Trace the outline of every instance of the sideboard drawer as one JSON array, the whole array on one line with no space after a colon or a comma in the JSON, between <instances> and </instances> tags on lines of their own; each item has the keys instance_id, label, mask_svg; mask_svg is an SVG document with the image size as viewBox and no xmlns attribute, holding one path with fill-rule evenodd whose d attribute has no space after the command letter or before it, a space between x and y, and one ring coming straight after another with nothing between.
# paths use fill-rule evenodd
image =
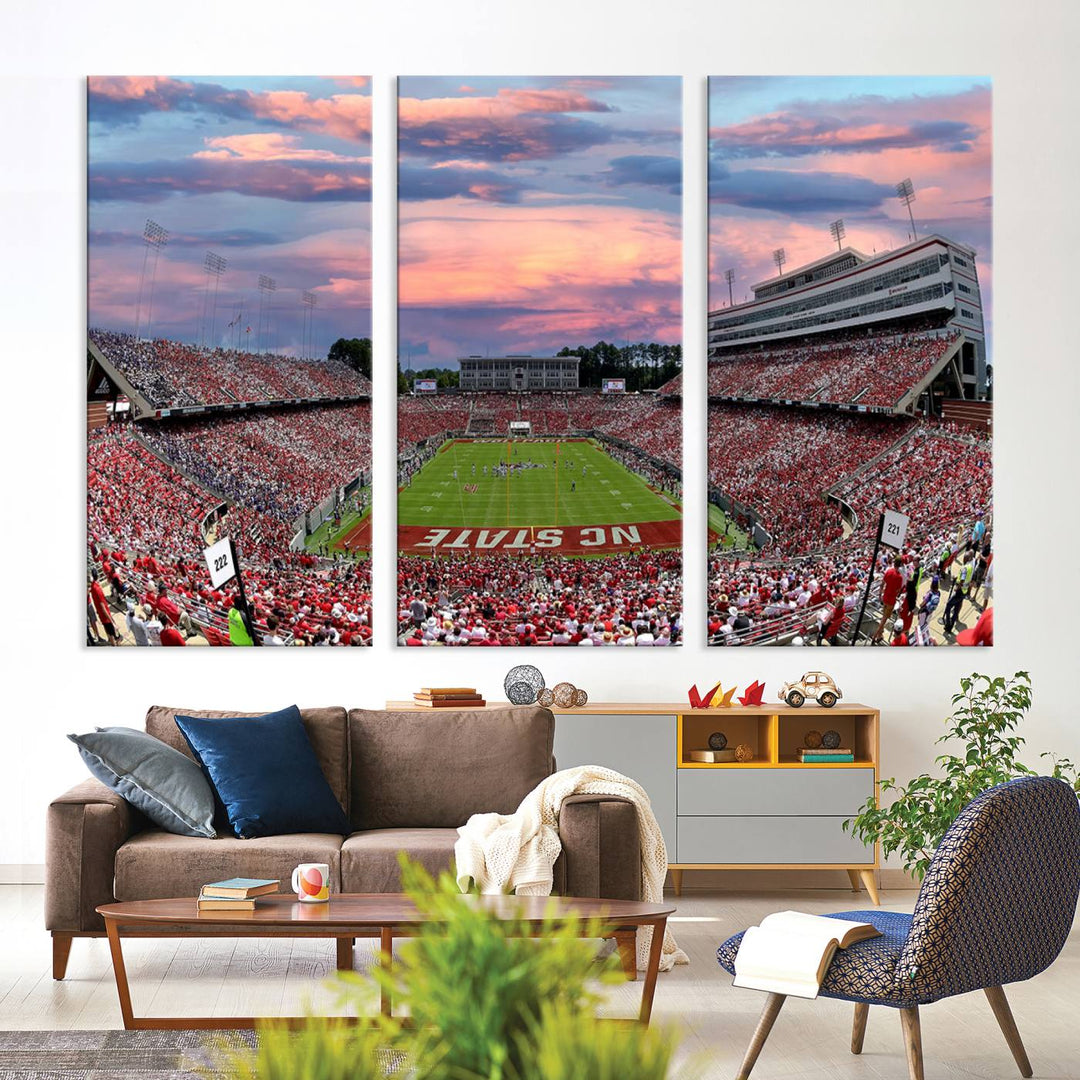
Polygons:
<instances>
[{"instance_id":1,"label":"sideboard drawer","mask_svg":"<svg viewBox=\"0 0 1080 1080\"><path fill-rule=\"evenodd\" d=\"M684 864L760 865L778 864L813 865L821 864L870 865L874 864L874 848L863 844L842 829L844 817L712 816L684 817L680 815L677 822L677 863Z\"/></svg>"},{"instance_id":2,"label":"sideboard drawer","mask_svg":"<svg viewBox=\"0 0 1080 1080\"><path fill-rule=\"evenodd\" d=\"M823 766L805 766L798 768L707 768L678 770L677 810L679 815L755 815L778 816L789 815L854 816L874 790L874 768L830 768Z\"/></svg>"}]
</instances>

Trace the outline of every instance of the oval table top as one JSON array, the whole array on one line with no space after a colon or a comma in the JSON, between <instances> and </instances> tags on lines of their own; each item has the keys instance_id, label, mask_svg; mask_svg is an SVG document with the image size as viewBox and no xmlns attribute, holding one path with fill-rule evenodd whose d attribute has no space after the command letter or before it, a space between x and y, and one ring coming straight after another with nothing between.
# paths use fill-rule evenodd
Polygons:
<instances>
[{"instance_id":1,"label":"oval table top","mask_svg":"<svg viewBox=\"0 0 1080 1080\"><path fill-rule=\"evenodd\" d=\"M121 902L100 906L95 910L106 919L127 925L144 924L256 924L262 926L416 926L439 920L417 909L413 901L405 894L335 894L326 902L298 902L292 893L258 896L254 910L235 911L209 910L199 913L196 898L157 899ZM538 923L548 919L594 919L625 925L646 925L675 913L675 906L622 900L550 896L482 895L462 894L460 902L477 905L502 919Z\"/></svg>"}]
</instances>

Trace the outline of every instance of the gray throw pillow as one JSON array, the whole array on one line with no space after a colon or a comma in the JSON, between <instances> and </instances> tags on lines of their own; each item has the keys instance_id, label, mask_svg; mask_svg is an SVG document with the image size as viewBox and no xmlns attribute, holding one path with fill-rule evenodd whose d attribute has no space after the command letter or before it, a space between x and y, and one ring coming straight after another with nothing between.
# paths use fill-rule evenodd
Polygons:
<instances>
[{"instance_id":1,"label":"gray throw pillow","mask_svg":"<svg viewBox=\"0 0 1080 1080\"><path fill-rule=\"evenodd\" d=\"M181 835L214 838L216 834L213 824L215 806L213 791L203 770L190 758L143 731L121 727L106 727L84 735L67 735L76 744L87 767L94 776L141 811L153 822L167 831Z\"/></svg>"}]
</instances>

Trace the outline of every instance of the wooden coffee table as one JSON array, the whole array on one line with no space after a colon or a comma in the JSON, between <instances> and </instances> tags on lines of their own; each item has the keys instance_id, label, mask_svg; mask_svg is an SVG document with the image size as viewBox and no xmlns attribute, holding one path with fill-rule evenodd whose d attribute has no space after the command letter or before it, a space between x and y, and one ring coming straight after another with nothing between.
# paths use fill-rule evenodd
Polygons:
<instances>
[{"instance_id":1,"label":"wooden coffee table","mask_svg":"<svg viewBox=\"0 0 1080 1080\"><path fill-rule=\"evenodd\" d=\"M299 903L290 895L261 896L254 911L239 912L217 911L198 912L195 898L130 901L97 907L105 922L125 1029L252 1029L262 1018L301 1022L304 1017L135 1017L121 944L123 938L149 937L298 938L337 939L337 969L351 971L354 939L358 937L380 938L380 963L390 966L394 937L410 936L430 920L408 897L398 894L340 894L321 904ZM603 921L606 935L616 940L626 977L636 979L636 929L649 926L654 928L638 1019L645 1026L650 1020L667 918L676 911L675 907L626 901L561 897L478 896L462 895L461 902L480 906L507 920L520 920L536 928L547 916L581 921L583 929L592 918ZM381 992L381 1011L390 1016L393 1004L385 986Z\"/></svg>"}]
</instances>

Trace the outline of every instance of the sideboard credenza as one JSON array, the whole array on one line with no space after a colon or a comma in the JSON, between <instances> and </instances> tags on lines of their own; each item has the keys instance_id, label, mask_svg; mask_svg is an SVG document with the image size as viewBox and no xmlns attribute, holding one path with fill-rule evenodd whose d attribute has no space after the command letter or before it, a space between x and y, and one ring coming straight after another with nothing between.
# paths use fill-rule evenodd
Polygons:
<instances>
[{"instance_id":1,"label":"sideboard credenza","mask_svg":"<svg viewBox=\"0 0 1080 1080\"><path fill-rule=\"evenodd\" d=\"M648 793L666 844L674 889L679 895L686 870L831 869L847 871L853 889L864 886L874 904L879 904L875 871L879 867L877 849L856 839L842 827L876 791L879 756L879 710L857 703L839 703L830 709L808 704L796 709L781 703L696 710L676 703L591 703L580 709L551 709L556 717L554 752L558 769L587 764L603 765L636 779ZM803 763L796 757L808 730L839 732L842 746L854 750L854 762ZM744 762L704 763L692 761L692 751L707 749L710 733L724 732L728 747L749 746L754 758ZM415 710L411 702L390 701L388 710ZM492 703L487 708L506 707L506 703Z\"/></svg>"}]
</instances>

